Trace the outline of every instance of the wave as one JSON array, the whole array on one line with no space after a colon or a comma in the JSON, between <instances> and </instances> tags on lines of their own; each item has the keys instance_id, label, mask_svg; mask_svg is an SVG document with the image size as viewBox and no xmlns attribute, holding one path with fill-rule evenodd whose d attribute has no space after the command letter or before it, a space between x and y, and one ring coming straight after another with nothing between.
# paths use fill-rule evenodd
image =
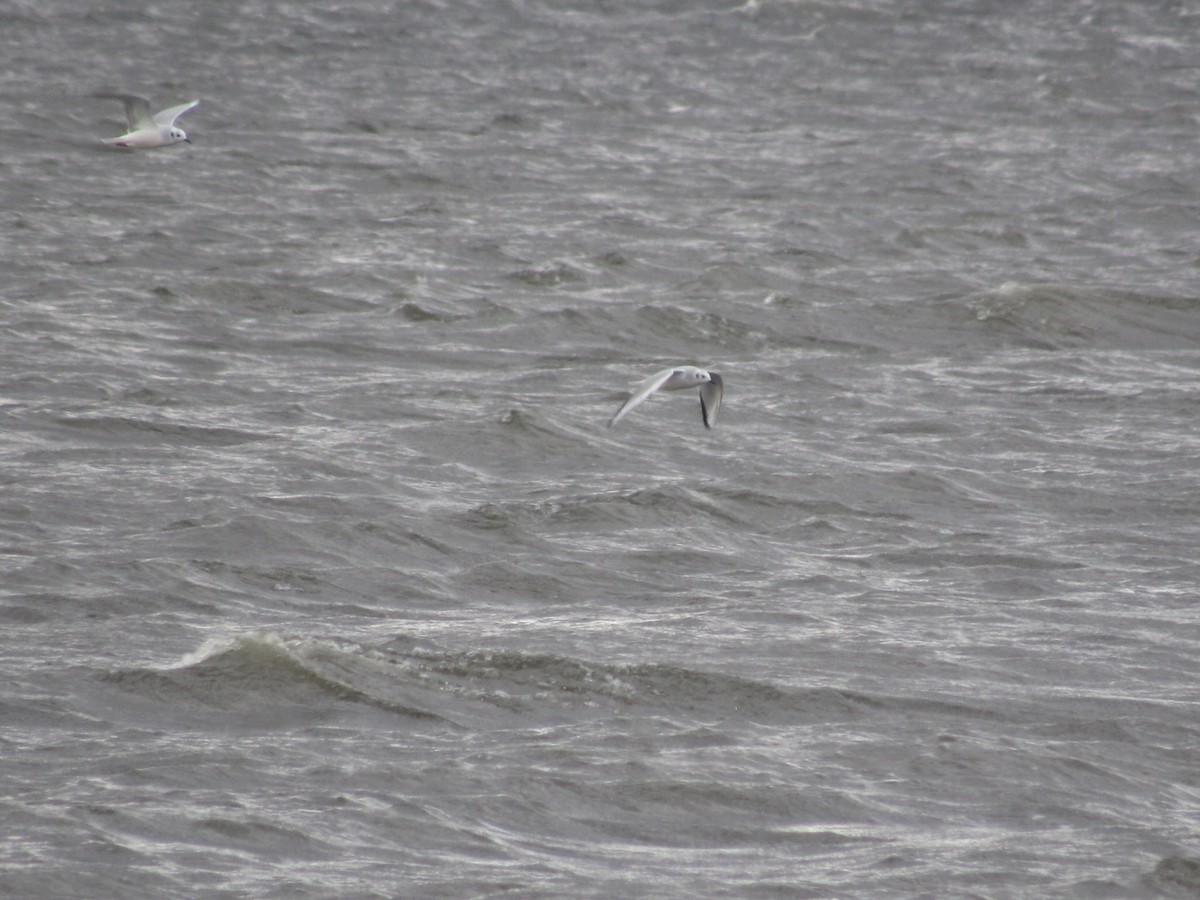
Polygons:
<instances>
[{"instance_id":1,"label":"wave","mask_svg":"<svg viewBox=\"0 0 1200 900\"><path fill-rule=\"evenodd\" d=\"M1193 897L1200 896L1200 859L1185 856L1174 855L1161 858L1152 871L1141 879L1142 884L1157 895L1167 897Z\"/></svg>"},{"instance_id":2,"label":"wave","mask_svg":"<svg viewBox=\"0 0 1200 900\"><path fill-rule=\"evenodd\" d=\"M103 681L152 703L170 705L174 711L209 717L215 712L260 727L287 727L336 716L349 704L362 705L407 719L470 729L513 726L515 720L557 721L599 718L616 714L637 714L692 721L736 721L775 725L851 720L864 715L889 714L914 708L955 717L994 717L991 711L965 703L935 704L909 698L870 695L833 687L794 688L663 662L628 664L599 663L555 654L506 649L450 650L404 635L376 647L349 640L287 636L263 631L208 642L172 666L125 669L101 675Z\"/></svg>"},{"instance_id":3,"label":"wave","mask_svg":"<svg viewBox=\"0 0 1200 900\"><path fill-rule=\"evenodd\" d=\"M148 435L167 443L189 446L214 447L224 447L272 439L275 435L222 426L206 426L169 421L162 418L140 418L129 416L97 415L71 415L57 417L56 424L81 432L88 437L125 442Z\"/></svg>"},{"instance_id":4,"label":"wave","mask_svg":"<svg viewBox=\"0 0 1200 900\"><path fill-rule=\"evenodd\" d=\"M899 301L893 298L858 302L842 297L790 310L778 330L790 328L817 338L804 349L837 353L916 351L941 353L1017 347L1031 350L1110 349L1187 350L1200 346L1200 303L1195 298L1089 285L1008 282L982 291Z\"/></svg>"},{"instance_id":5,"label":"wave","mask_svg":"<svg viewBox=\"0 0 1200 900\"><path fill-rule=\"evenodd\" d=\"M273 633L256 633L209 641L171 667L125 669L103 675L102 680L145 699L201 715L218 709L235 718L283 727L314 716L321 718L332 714L340 703L361 703L396 714L421 719L440 718L417 703L407 702L399 692L374 690L363 667L350 664L363 656L350 645L310 639L286 639Z\"/></svg>"},{"instance_id":6,"label":"wave","mask_svg":"<svg viewBox=\"0 0 1200 900\"><path fill-rule=\"evenodd\" d=\"M1090 348L1179 350L1200 348L1200 304L1195 298L1089 285L1009 282L980 292L899 302L895 299L857 302L848 297L803 302L787 295L767 293L758 304L739 303L736 314L729 310L714 311L710 302L696 305L661 302L607 305L600 310L585 309L585 328L621 340L624 359L675 359L708 366L746 358L765 359L773 354L840 355L918 349L937 351L1013 346L1037 350Z\"/></svg>"},{"instance_id":7,"label":"wave","mask_svg":"<svg viewBox=\"0 0 1200 900\"><path fill-rule=\"evenodd\" d=\"M503 527L511 524L557 527L571 529L598 526L659 525L673 529L682 519L695 523L695 516L699 515L716 524L737 527L748 527L752 522L731 512L720 491L703 491L673 483L640 488L618 488L567 495L557 491L544 491L542 496L523 501L493 501L479 505L466 513L465 523L481 527ZM750 503L770 502L754 492L725 491L727 495L737 498L750 498Z\"/></svg>"},{"instance_id":8,"label":"wave","mask_svg":"<svg viewBox=\"0 0 1200 900\"><path fill-rule=\"evenodd\" d=\"M1123 347L1149 349L1189 349L1200 347L1200 305L1195 298L1172 297L1111 289L1062 285L1008 283L996 289L969 296L961 304L990 335L1002 337L1030 347L1053 349L1079 347Z\"/></svg>"}]
</instances>

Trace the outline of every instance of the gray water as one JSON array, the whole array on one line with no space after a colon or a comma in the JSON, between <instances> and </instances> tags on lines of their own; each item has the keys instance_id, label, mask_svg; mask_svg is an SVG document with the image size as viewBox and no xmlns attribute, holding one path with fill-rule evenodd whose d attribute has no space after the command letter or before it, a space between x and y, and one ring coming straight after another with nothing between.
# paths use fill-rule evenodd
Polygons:
<instances>
[{"instance_id":1,"label":"gray water","mask_svg":"<svg viewBox=\"0 0 1200 900\"><path fill-rule=\"evenodd\" d=\"M18 0L0 9L0 699L0 895L7 897L1193 897L1200 894L1200 435L1200 142L1200 5L1194 2L589 2L134 3ZM90 96L107 87L146 93L157 108L202 99L181 121L193 143L131 154L98 143L124 131L119 104ZM694 392L658 395L609 431L604 424L641 377L683 362L713 368L727 383L720 421L705 431Z\"/></svg>"}]
</instances>

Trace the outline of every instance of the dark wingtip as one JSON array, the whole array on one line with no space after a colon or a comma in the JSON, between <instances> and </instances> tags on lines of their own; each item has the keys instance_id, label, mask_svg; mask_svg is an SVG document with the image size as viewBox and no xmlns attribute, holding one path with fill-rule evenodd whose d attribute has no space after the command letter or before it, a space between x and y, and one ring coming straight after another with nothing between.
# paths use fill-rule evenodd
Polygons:
<instances>
[{"instance_id":1,"label":"dark wingtip","mask_svg":"<svg viewBox=\"0 0 1200 900\"><path fill-rule=\"evenodd\" d=\"M714 424L710 420L710 413L708 407L705 402L705 389L709 385L702 385L700 392L700 401L703 422L706 428L711 429ZM720 395L723 391L723 380L719 373L709 371L710 383L718 388L717 405L718 410L720 405ZM715 409L714 414L713 418L715 418Z\"/></svg>"}]
</instances>

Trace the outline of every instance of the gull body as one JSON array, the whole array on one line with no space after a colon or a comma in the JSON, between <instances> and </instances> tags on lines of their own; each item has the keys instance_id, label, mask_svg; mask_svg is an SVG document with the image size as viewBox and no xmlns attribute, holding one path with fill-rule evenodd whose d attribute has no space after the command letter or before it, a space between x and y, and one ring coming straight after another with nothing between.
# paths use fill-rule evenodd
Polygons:
<instances>
[{"instance_id":1,"label":"gull body","mask_svg":"<svg viewBox=\"0 0 1200 900\"><path fill-rule=\"evenodd\" d=\"M190 142L185 131L175 125L176 118L199 105L198 99L151 114L149 102L146 98L137 95L114 93L101 93L94 95L99 98L120 100L123 104L129 130L126 134L110 139L103 139L103 143L126 149L148 149L166 146L181 142Z\"/></svg>"},{"instance_id":2,"label":"gull body","mask_svg":"<svg viewBox=\"0 0 1200 900\"><path fill-rule=\"evenodd\" d=\"M608 426L612 427L630 412L659 390L679 390L698 387L699 391L702 419L706 427L711 428L715 422L723 397L723 380L718 373L704 370L694 366L680 366L662 370L644 380L608 422Z\"/></svg>"}]
</instances>

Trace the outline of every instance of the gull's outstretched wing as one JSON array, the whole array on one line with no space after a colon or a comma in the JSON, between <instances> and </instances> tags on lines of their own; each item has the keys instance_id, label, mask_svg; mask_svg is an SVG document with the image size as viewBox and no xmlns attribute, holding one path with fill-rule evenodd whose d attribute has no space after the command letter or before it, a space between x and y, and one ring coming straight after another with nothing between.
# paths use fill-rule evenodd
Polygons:
<instances>
[{"instance_id":1,"label":"gull's outstretched wing","mask_svg":"<svg viewBox=\"0 0 1200 900\"><path fill-rule=\"evenodd\" d=\"M147 128L156 128L156 122L150 111L149 101L145 98L138 95L109 92L102 92L92 95L97 98L118 100L123 103L129 131L132 132Z\"/></svg>"},{"instance_id":2,"label":"gull's outstretched wing","mask_svg":"<svg viewBox=\"0 0 1200 900\"><path fill-rule=\"evenodd\" d=\"M156 126L169 128L173 126L176 119L181 115L199 105L200 101L198 98L191 101L165 109L153 115L153 121Z\"/></svg>"},{"instance_id":3,"label":"gull's outstretched wing","mask_svg":"<svg viewBox=\"0 0 1200 900\"><path fill-rule=\"evenodd\" d=\"M629 412L644 402L656 391L660 389L677 370L673 368L668 368L648 377L626 401L609 421L608 427L612 427Z\"/></svg>"},{"instance_id":4,"label":"gull's outstretched wing","mask_svg":"<svg viewBox=\"0 0 1200 900\"><path fill-rule=\"evenodd\" d=\"M721 404L723 395L723 379L718 373L710 372L710 381L701 385L699 392L703 423L710 429L715 423Z\"/></svg>"}]
</instances>

